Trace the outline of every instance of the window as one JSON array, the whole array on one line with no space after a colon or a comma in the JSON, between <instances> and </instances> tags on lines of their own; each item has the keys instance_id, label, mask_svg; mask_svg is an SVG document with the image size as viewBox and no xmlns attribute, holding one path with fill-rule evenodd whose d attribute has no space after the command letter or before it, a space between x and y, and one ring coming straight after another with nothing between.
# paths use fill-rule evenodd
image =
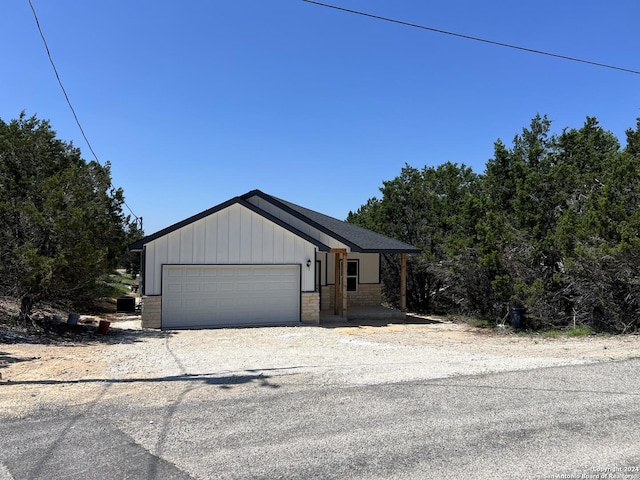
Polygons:
<instances>
[{"instance_id":1,"label":"window","mask_svg":"<svg viewBox=\"0 0 640 480\"><path fill-rule=\"evenodd\" d=\"M357 291L358 280L359 270L359 260L347 260L347 291ZM342 270L342 260L340 263L340 267Z\"/></svg>"}]
</instances>

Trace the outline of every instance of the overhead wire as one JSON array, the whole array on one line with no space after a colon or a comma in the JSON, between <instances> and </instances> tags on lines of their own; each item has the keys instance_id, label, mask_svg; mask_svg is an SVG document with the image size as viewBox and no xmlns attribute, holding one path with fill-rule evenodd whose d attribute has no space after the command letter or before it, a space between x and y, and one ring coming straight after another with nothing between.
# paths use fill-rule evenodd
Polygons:
<instances>
[{"instance_id":1,"label":"overhead wire","mask_svg":"<svg viewBox=\"0 0 640 480\"><path fill-rule=\"evenodd\" d=\"M46 50L47 55L56 77L58 83L63 93L67 103L71 111L82 136L85 141L95 160L100 166L101 164L81 124L64 86L52 57L49 47L40 24L38 16L31 0L28 0L32 12L36 23L37 28ZM140 227L142 230L142 217L138 217L123 198L123 203L129 211L136 221L140 223ZM111 188L115 189L112 183L110 183Z\"/></svg>"},{"instance_id":2,"label":"overhead wire","mask_svg":"<svg viewBox=\"0 0 640 480\"><path fill-rule=\"evenodd\" d=\"M583 59L502 42L487 39L431 27L419 24L386 17L313 0L302 0L303 2L348 13L419 29L479 42L551 57L587 64L594 66L611 69L633 74L640 75L640 71L608 64ZM55 74L56 78L83 138L98 164L100 162L81 124L58 72L39 21L37 13L33 5L32 0L28 0L37 28L46 50L48 58ZM136 215L130 206L123 199L123 203L136 220L142 224L142 218Z\"/></svg>"},{"instance_id":3,"label":"overhead wire","mask_svg":"<svg viewBox=\"0 0 640 480\"><path fill-rule=\"evenodd\" d=\"M304 2L344 12L411 27L465 39L489 44L552 57L570 61L582 63L604 68L612 69L629 73L640 75L640 71L617 66L564 55L516 45L453 32L431 27L414 23L377 15L321 2L313 0L301 0Z\"/></svg>"}]
</instances>

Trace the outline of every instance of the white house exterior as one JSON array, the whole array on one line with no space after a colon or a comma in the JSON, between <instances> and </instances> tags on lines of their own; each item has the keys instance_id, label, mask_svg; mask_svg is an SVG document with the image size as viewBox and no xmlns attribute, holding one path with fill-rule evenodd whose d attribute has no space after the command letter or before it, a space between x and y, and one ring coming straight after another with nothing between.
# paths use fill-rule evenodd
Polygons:
<instances>
[{"instance_id":1,"label":"white house exterior","mask_svg":"<svg viewBox=\"0 0 640 480\"><path fill-rule=\"evenodd\" d=\"M419 251L409 245L254 190L240 197L235 198L135 242L129 249L142 252L143 328L201 328L244 325L276 325L297 323L301 321L319 322L320 310L334 309L336 313L346 314L347 305L379 305L381 301L380 268L380 253L413 253Z\"/></svg>"}]
</instances>

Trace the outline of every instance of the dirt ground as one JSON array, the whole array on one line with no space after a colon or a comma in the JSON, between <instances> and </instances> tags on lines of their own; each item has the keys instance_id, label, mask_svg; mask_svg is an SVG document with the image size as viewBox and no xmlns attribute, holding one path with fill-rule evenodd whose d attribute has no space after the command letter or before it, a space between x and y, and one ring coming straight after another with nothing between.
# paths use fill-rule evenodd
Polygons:
<instances>
[{"instance_id":1,"label":"dirt ground","mask_svg":"<svg viewBox=\"0 0 640 480\"><path fill-rule=\"evenodd\" d=\"M351 385L438 378L460 375L627 359L640 357L640 335L543 338L537 335L523 335L495 328L480 328L439 319L414 318L411 322L374 326L365 325L281 327L166 332L140 329L139 316L109 315L110 328L106 335L99 335L95 330L99 318L80 317L88 328L83 336L58 339L54 341L0 335L0 418L22 416L44 408L62 408L66 406L129 401L162 402L177 395L181 380L200 377L225 389L227 395L239 394L254 381L295 386L296 382Z\"/></svg>"}]
</instances>

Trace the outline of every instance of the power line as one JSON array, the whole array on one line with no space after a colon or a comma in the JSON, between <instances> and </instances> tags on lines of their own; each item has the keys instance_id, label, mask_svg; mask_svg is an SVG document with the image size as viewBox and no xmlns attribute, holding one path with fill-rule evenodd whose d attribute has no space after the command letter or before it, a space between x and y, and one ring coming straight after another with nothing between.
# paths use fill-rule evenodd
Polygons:
<instances>
[{"instance_id":1,"label":"power line","mask_svg":"<svg viewBox=\"0 0 640 480\"><path fill-rule=\"evenodd\" d=\"M31 0L28 0L41 38L45 47L47 55L56 77L58 83L63 93L67 103L72 113L76 123L89 149L93 155L96 162L100 165L101 163L98 158L86 135L68 95L59 75L51 54L45 37L43 32L36 12ZM139 221L142 229L142 218L136 215L128 204L123 199L123 203L136 220ZM110 184L111 188L115 188L111 182Z\"/></svg>"},{"instance_id":2,"label":"power line","mask_svg":"<svg viewBox=\"0 0 640 480\"><path fill-rule=\"evenodd\" d=\"M313 0L301 0L304 2L349 13L384 21L438 33L457 37L503 47L524 51L531 53L553 57L565 60L583 63L595 66L612 69L629 73L640 75L640 71L612 65L600 63L583 59L539 50L496 41L486 39L448 31L422 25L385 17L350 9Z\"/></svg>"}]
</instances>

